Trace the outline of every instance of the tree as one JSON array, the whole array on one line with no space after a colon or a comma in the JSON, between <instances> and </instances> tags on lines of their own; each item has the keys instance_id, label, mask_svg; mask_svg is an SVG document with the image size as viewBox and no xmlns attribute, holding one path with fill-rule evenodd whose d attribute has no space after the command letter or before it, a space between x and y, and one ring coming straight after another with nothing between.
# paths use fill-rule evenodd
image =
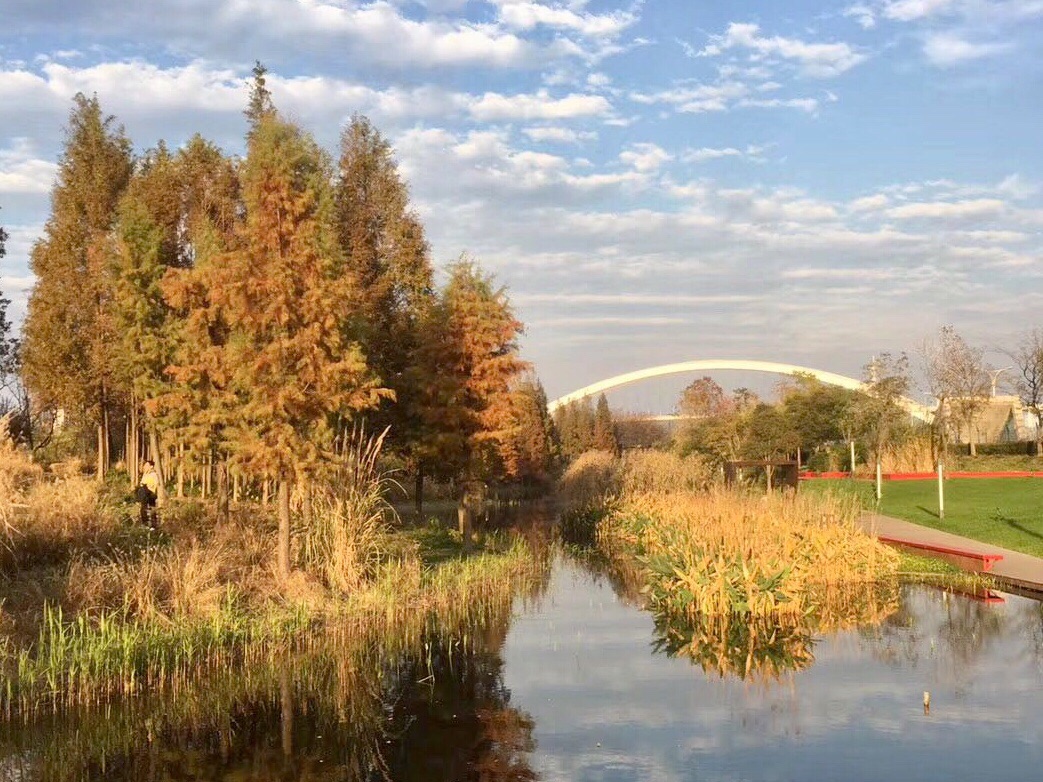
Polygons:
<instances>
[{"instance_id":1,"label":"tree","mask_svg":"<svg viewBox=\"0 0 1043 782\"><path fill-rule=\"evenodd\" d=\"M77 94L66 131L66 141L52 195L52 213L44 229L44 236L32 249L31 266L37 279L30 297L24 330L25 338L24 375L31 390L46 404L92 419L97 425L98 478L103 478L108 465L110 413L118 400L113 353L115 341L109 309L112 290L110 269L114 252L111 234L118 202L132 172L131 143L112 117L103 116L98 100Z\"/></svg>"},{"instance_id":2,"label":"tree","mask_svg":"<svg viewBox=\"0 0 1043 782\"><path fill-rule=\"evenodd\" d=\"M784 411L797 438L799 449L817 450L823 446L842 440L846 440L849 427L844 427L850 418L850 410L857 392L823 383L811 375L797 375L795 382L783 398Z\"/></svg>"},{"instance_id":3,"label":"tree","mask_svg":"<svg viewBox=\"0 0 1043 782\"><path fill-rule=\"evenodd\" d=\"M562 455L568 462L594 447L594 412L591 407L588 399L580 399L567 403L556 410L554 416L554 422L558 432Z\"/></svg>"},{"instance_id":4,"label":"tree","mask_svg":"<svg viewBox=\"0 0 1043 782\"><path fill-rule=\"evenodd\" d=\"M263 119L267 117L273 117L276 113L270 90L267 86L267 69L258 59L252 70L253 80L247 108L243 111L249 125L248 135L252 136Z\"/></svg>"},{"instance_id":5,"label":"tree","mask_svg":"<svg viewBox=\"0 0 1043 782\"><path fill-rule=\"evenodd\" d=\"M508 468L521 481L532 484L542 484L549 481L554 471L558 453L557 436L553 422L547 411L547 395L536 375L529 375L516 381L513 390L513 413L512 434L506 448Z\"/></svg>"},{"instance_id":6,"label":"tree","mask_svg":"<svg viewBox=\"0 0 1043 782\"><path fill-rule=\"evenodd\" d=\"M427 454L430 469L459 479L465 499L487 480L510 475L512 467L506 456L515 425L512 390L515 379L529 366L518 357L517 339L523 326L516 318L504 289L495 287L492 277L483 273L476 263L465 256L448 267L449 278L424 330L423 360L426 365L439 367L440 371L425 392L424 413L428 428L435 432L436 451Z\"/></svg>"},{"instance_id":7,"label":"tree","mask_svg":"<svg viewBox=\"0 0 1043 782\"><path fill-rule=\"evenodd\" d=\"M238 191L233 165L214 147L197 135L174 157L162 143L144 156L119 205L112 309L119 341L117 363L124 385L132 391L129 414L128 459L133 480L136 474L138 429L143 413L154 460L163 476L161 431L179 429L179 443L191 447L201 463L214 462L222 476L223 459L218 457L214 421L200 423L200 413L208 408L200 397L192 394L191 377L172 378L167 368L205 360L211 332L193 331L193 306L175 308L166 296L172 292L168 278L188 278L194 265L231 248ZM164 494L165 481L160 481L160 500ZM218 508L226 511L219 491Z\"/></svg>"},{"instance_id":8,"label":"tree","mask_svg":"<svg viewBox=\"0 0 1043 782\"><path fill-rule=\"evenodd\" d=\"M370 416L378 429L389 425L391 446L402 452L415 469L419 464L419 450L413 447L423 436L417 386L431 381L408 371L418 363L421 323L433 302L433 275L422 225L409 206L408 191L398 172L390 145L365 117L356 115L342 132L334 201L338 239L355 293L354 337L359 340L371 369L394 394L393 402Z\"/></svg>"},{"instance_id":9,"label":"tree","mask_svg":"<svg viewBox=\"0 0 1043 782\"><path fill-rule=\"evenodd\" d=\"M781 406L759 403L746 415L743 424L743 440L742 455L747 458L762 460L778 459L791 453L798 446L798 437Z\"/></svg>"},{"instance_id":10,"label":"tree","mask_svg":"<svg viewBox=\"0 0 1043 782\"><path fill-rule=\"evenodd\" d=\"M619 444L611 413L606 396L602 393L598 398L595 408L593 432L593 447L597 450L607 451L615 454L619 452Z\"/></svg>"},{"instance_id":11,"label":"tree","mask_svg":"<svg viewBox=\"0 0 1043 782\"><path fill-rule=\"evenodd\" d=\"M984 359L984 348L970 347L951 325L942 328L937 339L926 339L921 348L925 372L932 393L938 400L938 410L936 414L942 446L947 442L944 425L949 413L961 423L966 434L971 457L976 455L976 433L975 422L982 410L987 406L991 391L991 384L988 372L989 368Z\"/></svg>"},{"instance_id":12,"label":"tree","mask_svg":"<svg viewBox=\"0 0 1043 782\"><path fill-rule=\"evenodd\" d=\"M1019 339L1017 346L1006 354L1014 363L1018 374L1013 382L1013 387L1025 407L1036 417L1036 430L1035 435L1037 456L1043 456L1043 330L1036 328L1023 334Z\"/></svg>"},{"instance_id":13,"label":"tree","mask_svg":"<svg viewBox=\"0 0 1043 782\"><path fill-rule=\"evenodd\" d=\"M730 414L734 408L734 404L727 398L723 389L718 383L708 376L704 376L693 381L683 390L678 407L681 415L692 418L702 418L715 417Z\"/></svg>"},{"instance_id":14,"label":"tree","mask_svg":"<svg viewBox=\"0 0 1043 782\"><path fill-rule=\"evenodd\" d=\"M874 460L879 468L885 448L893 443L908 422L909 414L902 403L909 390L908 360L904 353L894 357L886 352L865 366L865 392L855 397L854 416L858 429L867 440ZM881 498L879 480L877 486L877 499Z\"/></svg>"},{"instance_id":15,"label":"tree","mask_svg":"<svg viewBox=\"0 0 1043 782\"><path fill-rule=\"evenodd\" d=\"M683 391L678 406L679 412L684 418L677 435L677 441L682 453L695 452L702 453L718 463L737 458L740 445L740 421L743 416L734 400L728 398L721 386L710 377L705 376L691 382Z\"/></svg>"},{"instance_id":16,"label":"tree","mask_svg":"<svg viewBox=\"0 0 1043 782\"><path fill-rule=\"evenodd\" d=\"M250 475L277 480L279 530L277 557L279 572L285 576L290 570L290 492L296 481L309 475L328 455L338 426L359 411L374 407L386 393L370 373L359 345L345 340L345 325L350 319L354 294L337 246L333 222L329 162L310 136L274 114L263 116L250 134L242 181L245 216L236 247L210 266L206 295L210 305L220 312L228 334L219 353L225 380L239 407L228 437L234 457Z\"/></svg>"}]
</instances>

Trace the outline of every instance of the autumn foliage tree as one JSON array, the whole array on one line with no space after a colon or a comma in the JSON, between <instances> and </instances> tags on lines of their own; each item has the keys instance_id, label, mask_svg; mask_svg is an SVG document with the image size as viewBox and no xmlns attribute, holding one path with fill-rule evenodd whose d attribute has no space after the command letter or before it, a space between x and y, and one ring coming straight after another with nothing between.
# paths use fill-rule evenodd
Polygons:
<instances>
[{"instance_id":1,"label":"autumn foliage tree","mask_svg":"<svg viewBox=\"0 0 1043 782\"><path fill-rule=\"evenodd\" d=\"M98 99L76 95L66 131L66 141L52 195L52 214L31 253L31 267L37 279L30 297L24 331L25 350L24 373L28 385L42 402L91 419L97 424L98 477L103 477L107 468L111 414L120 399L114 353L116 342L109 306L112 295L113 226L119 201L132 173L131 143L113 118L103 115Z\"/></svg>"},{"instance_id":2,"label":"autumn foliage tree","mask_svg":"<svg viewBox=\"0 0 1043 782\"><path fill-rule=\"evenodd\" d=\"M511 434L505 447L506 461L514 466L514 472L518 479L529 484L545 484L555 472L558 449L555 427L547 409L547 397L543 386L534 374L518 378L512 393L513 420L510 428Z\"/></svg>"},{"instance_id":3,"label":"autumn foliage tree","mask_svg":"<svg viewBox=\"0 0 1043 782\"><path fill-rule=\"evenodd\" d=\"M484 273L473 260L463 257L448 268L449 278L426 324L423 364L440 370L430 374L423 404L431 448L426 454L429 468L444 474L457 476L465 495L494 477L515 475L518 466L513 459L508 446L515 429L515 413L512 391L514 381L528 366L519 358L517 340L523 326L515 317L504 289L495 287L492 277Z\"/></svg>"}]
</instances>

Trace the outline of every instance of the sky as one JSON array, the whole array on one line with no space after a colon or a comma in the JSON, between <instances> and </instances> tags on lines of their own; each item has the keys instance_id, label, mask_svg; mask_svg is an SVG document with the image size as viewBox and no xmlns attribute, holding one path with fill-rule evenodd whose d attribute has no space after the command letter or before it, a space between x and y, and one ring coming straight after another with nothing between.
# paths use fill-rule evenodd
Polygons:
<instances>
[{"instance_id":1,"label":"sky","mask_svg":"<svg viewBox=\"0 0 1043 782\"><path fill-rule=\"evenodd\" d=\"M242 154L250 71L256 59L268 66L275 104L334 153L340 131L354 112L366 114L392 142L439 268L468 251L506 287L526 330L521 344L552 398L612 375L665 363L712 358L777 360L859 377L873 354L909 350L946 323L994 353L1043 319L1043 0L867 0L863 2L636 0L160 0L133 4L112 0L0 0L0 222L11 236L0 269L0 288L20 321L32 281L27 259L49 213L49 196L73 95L94 93L142 151L162 140L176 147L198 131L233 154ZM653 408L640 394L627 402Z\"/></svg>"}]
</instances>

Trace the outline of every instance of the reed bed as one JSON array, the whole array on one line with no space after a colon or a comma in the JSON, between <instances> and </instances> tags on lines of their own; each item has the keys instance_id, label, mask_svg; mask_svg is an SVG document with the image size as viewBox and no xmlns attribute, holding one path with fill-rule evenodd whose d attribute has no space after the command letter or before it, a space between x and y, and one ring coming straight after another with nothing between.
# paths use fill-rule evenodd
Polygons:
<instances>
[{"instance_id":1,"label":"reed bed","mask_svg":"<svg viewBox=\"0 0 1043 782\"><path fill-rule=\"evenodd\" d=\"M367 586L342 599L327 599L320 604L268 602L261 610L244 610L229 590L216 608L203 615L188 602L180 609L171 605L128 601L120 610L82 611L70 618L57 608L46 606L38 639L27 649L0 644L0 713L12 714L54 708L101 704L145 690L154 692L173 688L201 673L232 667L243 670L312 642L317 636L360 637L385 644L392 638L418 638L433 622L450 627L508 611L517 591L536 588L546 579L547 558L537 558L522 540L486 540L487 552L425 569L416 556L385 563ZM182 591L183 600L195 593ZM217 583L210 576L202 584Z\"/></svg>"},{"instance_id":2,"label":"reed bed","mask_svg":"<svg viewBox=\"0 0 1043 782\"><path fill-rule=\"evenodd\" d=\"M898 567L898 555L857 529L854 522L859 510L856 502L842 497L812 497L778 494L764 497L716 490L704 493L624 494L598 526L598 541L609 552L636 558L646 573L646 595L652 609L668 617L692 622L706 616L798 617L814 611L829 589L893 579Z\"/></svg>"}]
</instances>

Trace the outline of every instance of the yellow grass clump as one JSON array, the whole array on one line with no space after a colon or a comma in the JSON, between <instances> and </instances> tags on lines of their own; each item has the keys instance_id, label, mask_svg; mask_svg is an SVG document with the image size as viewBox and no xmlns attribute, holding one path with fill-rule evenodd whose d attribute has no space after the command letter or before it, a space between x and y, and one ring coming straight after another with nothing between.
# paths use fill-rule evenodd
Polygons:
<instances>
[{"instance_id":1,"label":"yellow grass clump","mask_svg":"<svg viewBox=\"0 0 1043 782\"><path fill-rule=\"evenodd\" d=\"M622 491L627 494L644 494L674 492L691 492L704 491L711 485L713 478L712 470L703 458L695 454L683 457L673 452L649 450L634 450L624 454L621 467L622 482Z\"/></svg>"},{"instance_id":2,"label":"yellow grass clump","mask_svg":"<svg viewBox=\"0 0 1043 782\"><path fill-rule=\"evenodd\" d=\"M564 504L571 508L582 508L603 505L619 492L620 462L610 451L589 451L580 455L570 464L559 482L558 493Z\"/></svg>"},{"instance_id":3,"label":"yellow grass clump","mask_svg":"<svg viewBox=\"0 0 1043 782\"><path fill-rule=\"evenodd\" d=\"M875 582L895 575L899 557L854 526L858 508L852 500L786 495L755 496L718 490L706 493L625 494L613 511L599 526L599 539L609 550L637 557L648 577L647 593L653 609L667 616L693 620L706 615L799 616L814 610L820 597L830 588Z\"/></svg>"}]
</instances>

